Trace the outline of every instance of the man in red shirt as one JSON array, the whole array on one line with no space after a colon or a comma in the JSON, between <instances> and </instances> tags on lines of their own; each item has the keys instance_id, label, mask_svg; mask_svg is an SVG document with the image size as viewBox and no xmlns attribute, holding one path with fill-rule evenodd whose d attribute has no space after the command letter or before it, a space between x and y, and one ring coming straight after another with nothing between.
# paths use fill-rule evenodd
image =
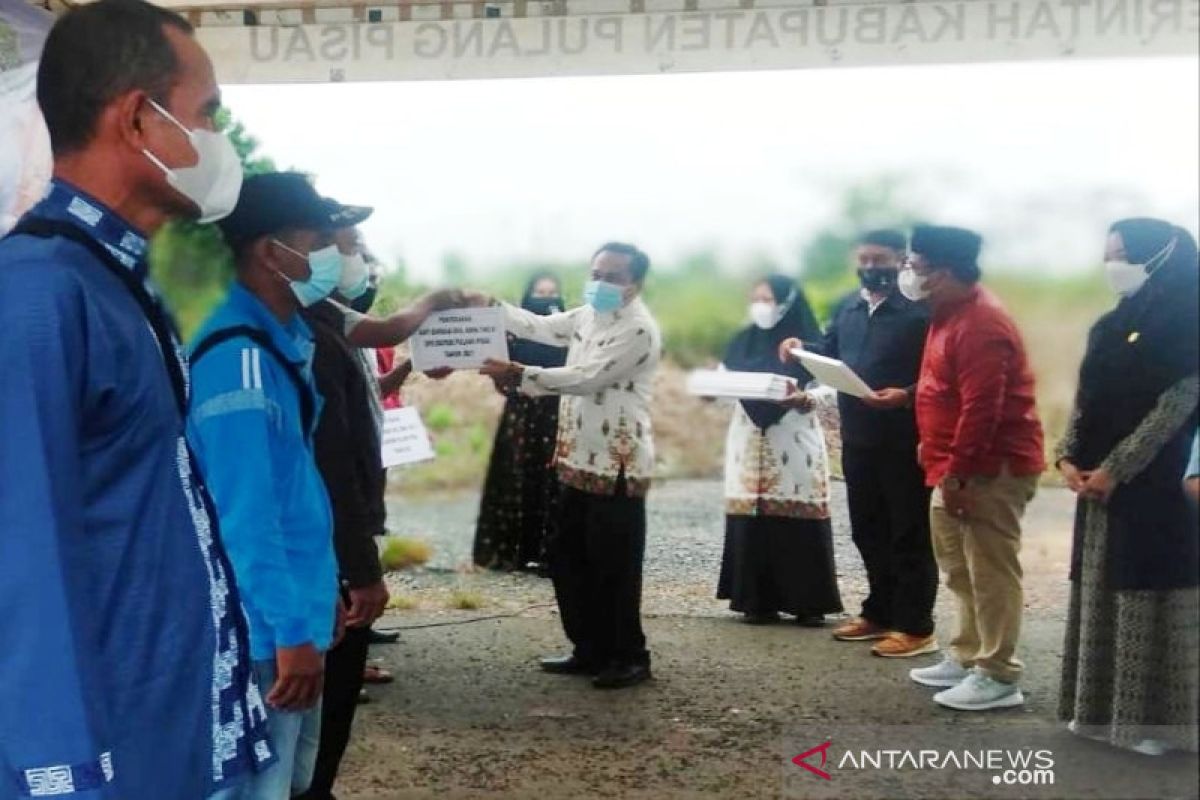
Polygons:
<instances>
[{"instance_id":1,"label":"man in red shirt","mask_svg":"<svg viewBox=\"0 0 1200 800\"><path fill-rule=\"evenodd\" d=\"M1044 470L1043 432L1035 410L1034 380L1017 326L993 294L978 285L981 236L961 228L918 226L912 234L910 258L900 277L900 289L913 300L927 299L932 311L915 400L920 441L918 456L933 494L930 515L935 556L949 588L959 602L959 629L942 664L910 671L914 682L945 689L933 697L939 704L963 711L1021 705L1024 699L1018 685L1023 665L1014 656L1020 630L1023 600L1020 560L1021 518L1036 489L1039 474Z\"/></svg>"}]
</instances>

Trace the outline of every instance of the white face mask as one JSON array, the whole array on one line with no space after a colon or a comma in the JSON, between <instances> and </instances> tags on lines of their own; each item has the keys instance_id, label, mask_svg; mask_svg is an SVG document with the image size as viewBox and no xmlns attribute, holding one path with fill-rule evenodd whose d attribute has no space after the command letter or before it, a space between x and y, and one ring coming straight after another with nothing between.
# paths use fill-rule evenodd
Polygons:
<instances>
[{"instance_id":1,"label":"white face mask","mask_svg":"<svg viewBox=\"0 0 1200 800\"><path fill-rule=\"evenodd\" d=\"M355 253L351 255L342 255L342 272L338 287L339 293L348 300L354 300L362 296L368 288L370 276L368 266L360 253Z\"/></svg>"},{"instance_id":2,"label":"white face mask","mask_svg":"<svg viewBox=\"0 0 1200 800\"><path fill-rule=\"evenodd\" d=\"M1172 238L1170 242L1152 258L1144 264L1134 264L1127 261L1105 261L1106 275L1111 287L1115 293L1122 297L1129 297L1136 293L1145 283L1153 272L1167 260L1173 252L1177 243L1177 238Z\"/></svg>"},{"instance_id":3,"label":"white face mask","mask_svg":"<svg viewBox=\"0 0 1200 800\"><path fill-rule=\"evenodd\" d=\"M225 135L202 129L189 130L152 99L149 103L161 114L179 128L188 138L197 155L196 165L170 168L148 150L143 149L142 153L164 172L169 185L199 208L198 222L207 224L228 216L236 205L243 179L241 162L231 142Z\"/></svg>"},{"instance_id":4,"label":"white face mask","mask_svg":"<svg viewBox=\"0 0 1200 800\"><path fill-rule=\"evenodd\" d=\"M910 267L900 271L897 283L899 289L904 296L911 301L916 302L925 299L929 296L926 279L919 276Z\"/></svg>"},{"instance_id":5,"label":"white face mask","mask_svg":"<svg viewBox=\"0 0 1200 800\"><path fill-rule=\"evenodd\" d=\"M773 328L779 321L778 309L776 304L762 301L751 302L749 309L749 315L752 322L758 327L765 330Z\"/></svg>"}]
</instances>

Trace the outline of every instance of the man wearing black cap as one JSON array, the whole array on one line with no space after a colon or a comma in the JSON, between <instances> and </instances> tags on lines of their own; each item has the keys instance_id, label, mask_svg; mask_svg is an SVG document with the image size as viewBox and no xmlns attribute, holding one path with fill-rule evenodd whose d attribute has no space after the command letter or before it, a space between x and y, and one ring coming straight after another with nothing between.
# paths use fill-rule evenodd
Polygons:
<instances>
[{"instance_id":1,"label":"man wearing black cap","mask_svg":"<svg viewBox=\"0 0 1200 800\"><path fill-rule=\"evenodd\" d=\"M321 199L302 173L269 173L246 180L233 213L220 224L237 264L237 279L226 300L201 329L192 352L194 391L188 429L217 504L250 627L251 654L261 684L267 688L268 721L279 762L242 790L238 800L277 800L309 789L317 756L325 652L341 637L335 630L339 566L334 547L334 509L314 456L314 443L323 401L314 377L315 335L300 312L323 303L342 284L343 258L334 241L350 210ZM356 344L397 343L436 307L457 302L456 292L429 295L398 315L377 321L335 308ZM352 571L370 570L360 538L350 535ZM362 533L350 509L342 509L347 534ZM329 415L356 413L336 398ZM358 412L370 426L370 409L364 401ZM372 439L367 457L378 457L378 440Z\"/></svg>"},{"instance_id":2,"label":"man wearing black cap","mask_svg":"<svg viewBox=\"0 0 1200 800\"><path fill-rule=\"evenodd\" d=\"M1021 705L1024 699L1018 685L1023 666L1015 656L1023 607L1020 561L1021 519L1044 466L1042 429L1035 410L1034 381L1017 327L995 296L978 285L981 236L962 228L918 226L912 234L909 263L900 275L900 288L911 299L928 298L932 313L916 397L921 460L928 486L934 489L930 511L934 556L959 604L958 630L943 663L909 672L915 682L944 689L933 697L942 706L971 711Z\"/></svg>"},{"instance_id":3,"label":"man wearing black cap","mask_svg":"<svg viewBox=\"0 0 1200 800\"><path fill-rule=\"evenodd\" d=\"M938 650L932 614L937 584L937 569L931 548L928 511L929 491L916 458L917 430L912 407L928 323L926 304L913 302L898 292L897 282L907 243L904 233L892 230L873 230L861 236L853 254L862 288L842 300L822 342L804 343L804 347L844 361L871 386L897 402L883 405L872 397L860 399L844 393L838 395L841 424L842 458L853 537L867 572L869 591L860 615L834 629L834 638L844 641L880 640L871 651L884 657L910 657ZM787 360L797 340L786 340L780 348L780 358Z\"/></svg>"},{"instance_id":4,"label":"man wearing black cap","mask_svg":"<svg viewBox=\"0 0 1200 800\"><path fill-rule=\"evenodd\" d=\"M188 430L216 503L250 628L250 647L256 675L267 693L268 719L278 762L230 797L248 800L276 800L307 788L312 776L319 727L324 655L334 641L339 607L330 503L310 447L321 402L313 378L314 336L298 311L324 299L337 285L341 271L340 255L333 245L333 220L303 174L273 173L247 179L233 213L220 225L236 259L237 278L224 302L201 328L192 352L193 394Z\"/></svg>"}]
</instances>

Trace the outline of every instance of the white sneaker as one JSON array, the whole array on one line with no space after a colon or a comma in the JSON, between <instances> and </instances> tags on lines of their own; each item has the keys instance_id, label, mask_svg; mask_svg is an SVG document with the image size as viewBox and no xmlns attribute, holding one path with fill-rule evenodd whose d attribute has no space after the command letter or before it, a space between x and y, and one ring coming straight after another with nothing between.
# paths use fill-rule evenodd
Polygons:
<instances>
[{"instance_id":1,"label":"white sneaker","mask_svg":"<svg viewBox=\"0 0 1200 800\"><path fill-rule=\"evenodd\" d=\"M934 695L934 701L944 706L958 710L969 711L977 711L1018 706L1024 703L1023 695L1017 684L1000 682L975 669L957 685Z\"/></svg>"},{"instance_id":2,"label":"white sneaker","mask_svg":"<svg viewBox=\"0 0 1200 800\"><path fill-rule=\"evenodd\" d=\"M948 655L940 663L927 667L912 669L909 673L911 679L921 685L938 688L944 688L953 687L957 685L971 673Z\"/></svg>"}]
</instances>

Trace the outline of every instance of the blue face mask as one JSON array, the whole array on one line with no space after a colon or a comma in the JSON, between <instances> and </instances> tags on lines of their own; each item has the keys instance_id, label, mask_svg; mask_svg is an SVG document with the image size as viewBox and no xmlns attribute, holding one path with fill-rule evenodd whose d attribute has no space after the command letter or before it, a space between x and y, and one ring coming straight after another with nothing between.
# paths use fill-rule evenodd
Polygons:
<instances>
[{"instance_id":1,"label":"blue face mask","mask_svg":"<svg viewBox=\"0 0 1200 800\"><path fill-rule=\"evenodd\" d=\"M624 303L623 287L602 281L592 280L585 284L583 295L584 301L591 306L597 313L608 313L618 310Z\"/></svg>"},{"instance_id":2,"label":"blue face mask","mask_svg":"<svg viewBox=\"0 0 1200 800\"><path fill-rule=\"evenodd\" d=\"M342 256L335 245L311 252L306 256L276 240L272 241L289 252L308 261L311 273L307 280L299 281L285 277L301 306L307 308L328 297L337 289L341 278L343 265Z\"/></svg>"}]
</instances>

